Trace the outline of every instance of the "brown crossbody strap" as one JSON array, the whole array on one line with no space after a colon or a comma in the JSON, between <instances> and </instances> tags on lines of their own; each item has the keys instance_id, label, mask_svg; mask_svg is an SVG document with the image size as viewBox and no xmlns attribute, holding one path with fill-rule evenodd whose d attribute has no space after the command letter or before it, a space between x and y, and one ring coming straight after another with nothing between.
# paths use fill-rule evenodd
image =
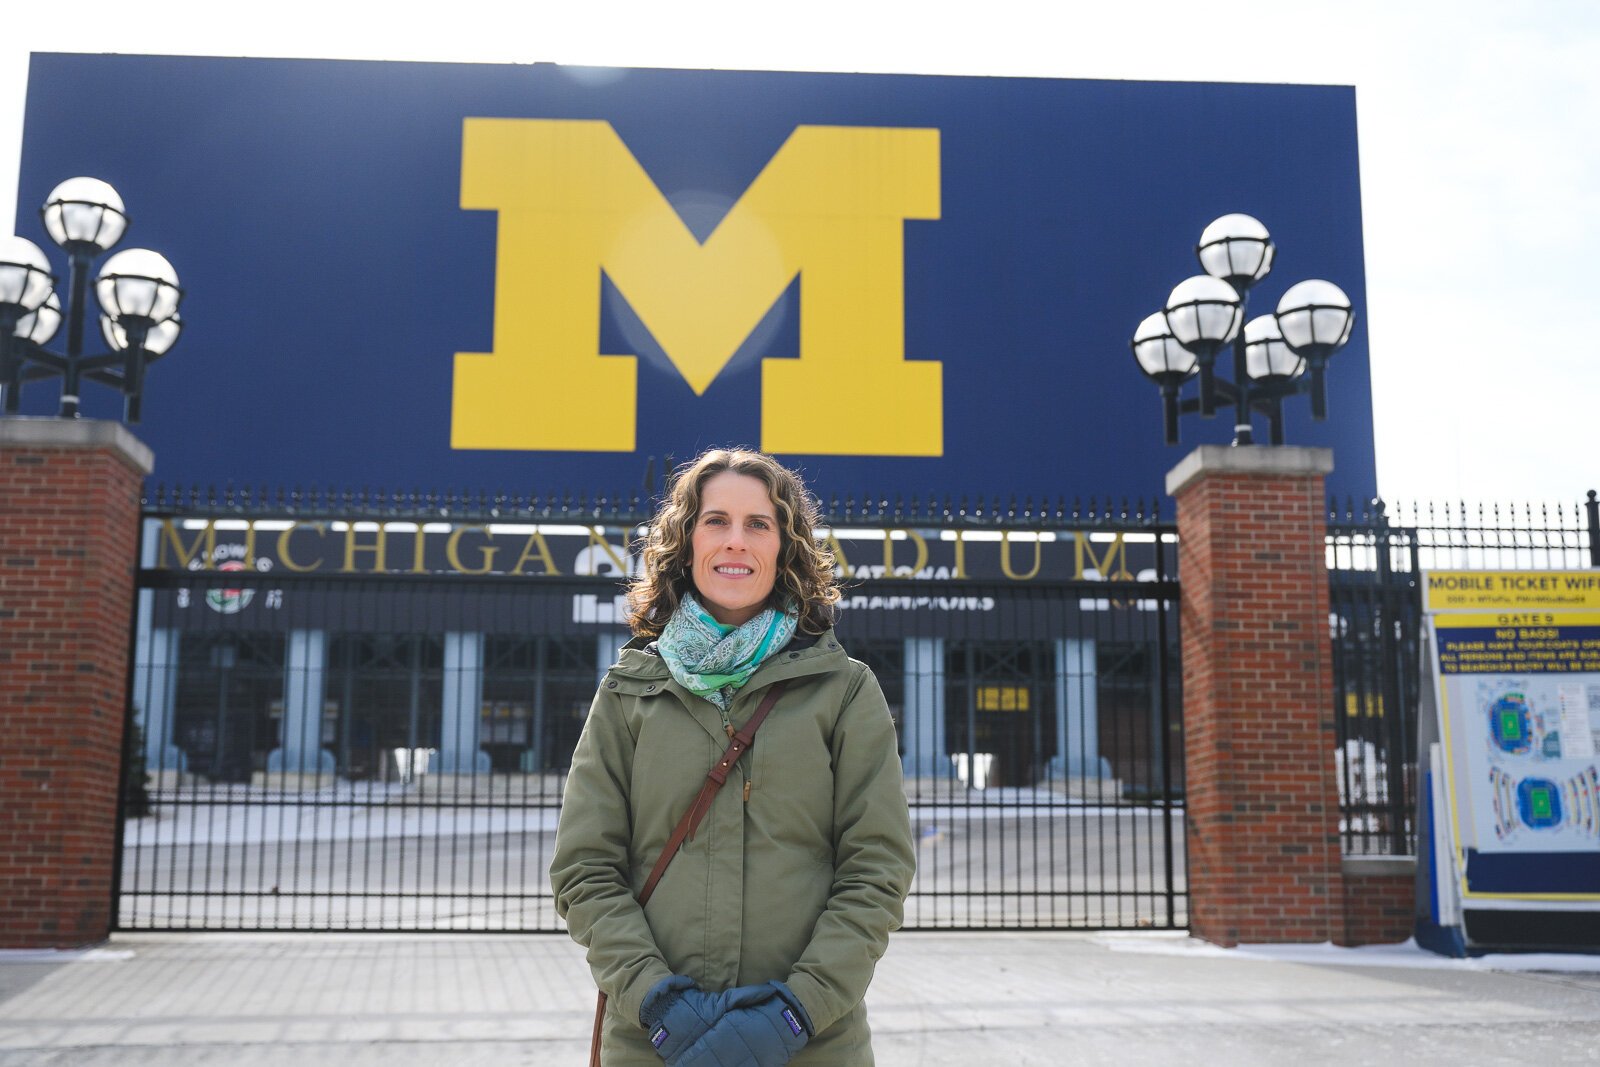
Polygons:
<instances>
[{"instance_id":1,"label":"brown crossbody strap","mask_svg":"<svg viewBox=\"0 0 1600 1067\"><path fill-rule=\"evenodd\" d=\"M670 862L686 839L691 839L716 793L726 781L732 768L753 743L755 734L787 686L787 681L778 681L771 686L753 714L743 727L736 732L724 753L709 771L695 800L677 823L637 898L641 907L648 901ZM600 1053L602 1026L608 996L602 991L598 995L589 1062L591 1067L600 1067Z\"/></svg>"}]
</instances>

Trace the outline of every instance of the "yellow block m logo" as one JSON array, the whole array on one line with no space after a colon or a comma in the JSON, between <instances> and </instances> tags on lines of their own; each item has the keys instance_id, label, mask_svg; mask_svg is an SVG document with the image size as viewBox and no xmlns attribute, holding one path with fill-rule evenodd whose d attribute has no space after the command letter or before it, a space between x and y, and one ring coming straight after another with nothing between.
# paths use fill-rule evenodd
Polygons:
<instances>
[{"instance_id":1,"label":"yellow block m logo","mask_svg":"<svg viewBox=\"0 0 1600 1067\"><path fill-rule=\"evenodd\" d=\"M940 217L938 130L799 126L704 243L700 244L607 122L471 118L464 121L462 208L499 212L493 352L456 354L452 413L453 449L632 451L635 447L637 389L636 356L599 353L601 271L609 276L697 395L703 392L798 274L801 279L799 359L765 359L762 368L761 447L768 452L881 455L942 455L942 363L904 359L903 222Z\"/></svg>"}]
</instances>

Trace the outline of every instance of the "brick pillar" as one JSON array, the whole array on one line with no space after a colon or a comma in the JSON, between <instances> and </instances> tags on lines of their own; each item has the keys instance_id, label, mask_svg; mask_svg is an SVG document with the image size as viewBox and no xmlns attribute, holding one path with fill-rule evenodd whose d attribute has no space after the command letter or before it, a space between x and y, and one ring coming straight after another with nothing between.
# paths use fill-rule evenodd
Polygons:
<instances>
[{"instance_id":1,"label":"brick pillar","mask_svg":"<svg viewBox=\"0 0 1600 1067\"><path fill-rule=\"evenodd\" d=\"M141 480L152 468L152 452L117 422L0 417L0 947L73 947L102 940L109 934L115 828L139 522L138 499Z\"/></svg>"},{"instance_id":2,"label":"brick pillar","mask_svg":"<svg viewBox=\"0 0 1600 1067\"><path fill-rule=\"evenodd\" d=\"M1166 478L1178 510L1190 924L1195 935L1218 944L1345 941L1337 795L1323 477L1333 468L1330 449L1201 446L1180 462Z\"/></svg>"}]
</instances>

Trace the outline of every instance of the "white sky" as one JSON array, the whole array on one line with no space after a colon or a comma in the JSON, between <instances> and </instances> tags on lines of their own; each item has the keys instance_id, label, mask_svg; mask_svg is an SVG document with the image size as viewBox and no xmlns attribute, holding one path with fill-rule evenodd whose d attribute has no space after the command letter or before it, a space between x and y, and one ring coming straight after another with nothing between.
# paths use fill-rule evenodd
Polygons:
<instances>
[{"instance_id":1,"label":"white sky","mask_svg":"<svg viewBox=\"0 0 1600 1067\"><path fill-rule=\"evenodd\" d=\"M10 4L0 36L0 218L13 218L28 52L41 51L233 55L988 75L1354 84L1357 91L1367 266L1366 318L1371 349L1380 491L1393 500L1577 500L1600 480L1595 428L1600 419L1600 158L1600 4L1587 0L1346 0L1232 0L1221 5L1165 0L1008 0L893 2L822 0L783 5L715 0L493 3L451 0L406 16L407 5L290 1L251 5L165 0L143 5L83 0L67 6Z\"/></svg>"}]
</instances>

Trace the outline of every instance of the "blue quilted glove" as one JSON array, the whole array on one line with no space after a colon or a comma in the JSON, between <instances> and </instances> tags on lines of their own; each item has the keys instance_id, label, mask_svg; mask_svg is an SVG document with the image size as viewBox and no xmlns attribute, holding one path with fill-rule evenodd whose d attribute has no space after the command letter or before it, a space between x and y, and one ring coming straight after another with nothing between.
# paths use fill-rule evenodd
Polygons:
<instances>
[{"instance_id":1,"label":"blue quilted glove","mask_svg":"<svg viewBox=\"0 0 1600 1067\"><path fill-rule=\"evenodd\" d=\"M673 1067L783 1067L806 1044L813 1031L811 1021L797 997L782 982L770 982L760 986L744 987L728 992L726 1013L675 1061L669 1061Z\"/></svg>"},{"instance_id":2,"label":"blue quilted glove","mask_svg":"<svg viewBox=\"0 0 1600 1067\"><path fill-rule=\"evenodd\" d=\"M647 1030L657 1053L669 1064L675 1064L677 1056L706 1033L725 1013L728 993L713 994L697 989L691 977L674 975L657 982L647 994L641 1005L640 1022Z\"/></svg>"}]
</instances>

